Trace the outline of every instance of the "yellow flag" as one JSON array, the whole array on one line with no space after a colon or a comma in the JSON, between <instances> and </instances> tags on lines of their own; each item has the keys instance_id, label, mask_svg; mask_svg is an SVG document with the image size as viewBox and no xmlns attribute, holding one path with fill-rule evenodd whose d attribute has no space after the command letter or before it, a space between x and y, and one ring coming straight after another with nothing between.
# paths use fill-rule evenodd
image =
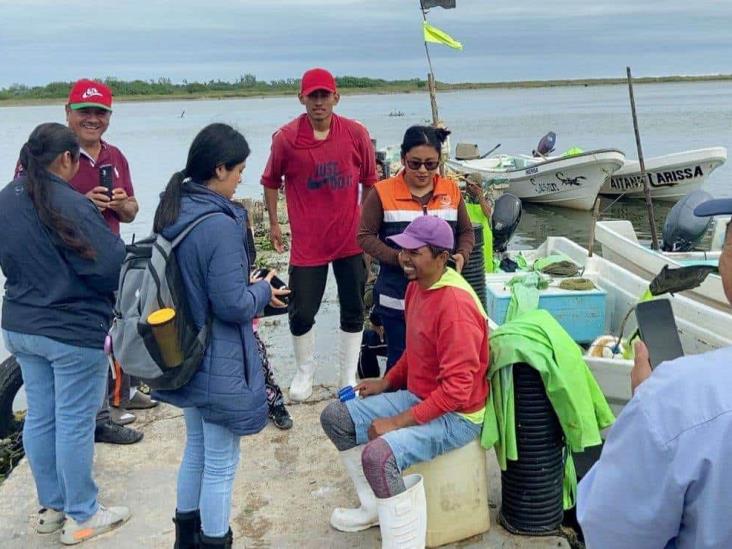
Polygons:
<instances>
[{"instance_id":1,"label":"yellow flag","mask_svg":"<svg viewBox=\"0 0 732 549\"><path fill-rule=\"evenodd\" d=\"M459 42L443 31L435 27L424 21L423 24L424 40L427 42L442 44L458 50L463 50L463 45Z\"/></svg>"}]
</instances>

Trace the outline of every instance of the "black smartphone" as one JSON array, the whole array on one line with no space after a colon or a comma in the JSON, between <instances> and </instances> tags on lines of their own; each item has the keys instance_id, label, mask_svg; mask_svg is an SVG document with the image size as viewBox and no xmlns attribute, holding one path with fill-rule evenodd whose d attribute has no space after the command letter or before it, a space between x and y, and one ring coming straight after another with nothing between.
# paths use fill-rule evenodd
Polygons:
<instances>
[{"instance_id":1,"label":"black smartphone","mask_svg":"<svg viewBox=\"0 0 732 549\"><path fill-rule=\"evenodd\" d=\"M656 368L660 363L678 358L684 354L670 302L668 299L657 299L639 303L636 307L636 315L640 337L647 346L652 369Z\"/></svg>"},{"instance_id":2,"label":"black smartphone","mask_svg":"<svg viewBox=\"0 0 732 549\"><path fill-rule=\"evenodd\" d=\"M107 189L107 193L111 200L112 195L113 183L113 171L114 167L110 164L106 164L99 167L99 185Z\"/></svg>"},{"instance_id":3,"label":"black smartphone","mask_svg":"<svg viewBox=\"0 0 732 549\"><path fill-rule=\"evenodd\" d=\"M268 304L265 308L262 315L263 317L278 315L287 313L288 309L287 307L274 307ZM274 276L271 281L271 285L276 289L287 287L286 283L276 276ZM271 269L261 268L254 271L254 275L265 278ZM289 298L291 294L284 296L280 296L277 298L287 306L289 303Z\"/></svg>"}]
</instances>

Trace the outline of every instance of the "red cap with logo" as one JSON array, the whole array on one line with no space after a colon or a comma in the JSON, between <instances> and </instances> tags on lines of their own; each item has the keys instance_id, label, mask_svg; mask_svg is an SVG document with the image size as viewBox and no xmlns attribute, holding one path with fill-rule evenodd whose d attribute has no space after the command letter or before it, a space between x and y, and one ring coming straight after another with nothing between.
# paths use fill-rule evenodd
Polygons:
<instances>
[{"instance_id":1,"label":"red cap with logo","mask_svg":"<svg viewBox=\"0 0 732 549\"><path fill-rule=\"evenodd\" d=\"M112 101L112 92L110 88L102 83L87 79L81 79L74 84L70 91L67 104L72 110L76 110L86 108L100 108L106 110L111 111Z\"/></svg>"},{"instance_id":2,"label":"red cap with logo","mask_svg":"<svg viewBox=\"0 0 732 549\"><path fill-rule=\"evenodd\" d=\"M300 94L306 96L318 90L325 90L332 93L336 93L336 83L332 74L328 71L322 68L314 68L304 72L301 82Z\"/></svg>"}]
</instances>

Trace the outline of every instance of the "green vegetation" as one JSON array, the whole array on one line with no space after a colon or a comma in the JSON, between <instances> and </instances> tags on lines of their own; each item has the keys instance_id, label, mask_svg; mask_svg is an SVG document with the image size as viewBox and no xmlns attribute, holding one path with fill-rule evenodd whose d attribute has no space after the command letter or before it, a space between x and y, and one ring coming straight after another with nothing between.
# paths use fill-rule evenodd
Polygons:
<instances>
[{"instance_id":1,"label":"green vegetation","mask_svg":"<svg viewBox=\"0 0 732 549\"><path fill-rule=\"evenodd\" d=\"M117 99L135 99L139 100L169 98L234 97L292 94L299 90L300 80L292 78L267 82L258 80L254 75L246 74L233 82L214 80L206 82L189 82L185 80L181 83L175 83L166 77L147 81L141 80L125 81L110 77L99 79L111 87ZM43 86L28 86L21 84L16 84L0 89L0 102L9 101L31 101L65 99L73 82L53 82ZM394 81L347 76L337 78L338 87L345 92L352 91L416 91L426 89L426 81L417 79Z\"/></svg>"},{"instance_id":2,"label":"green vegetation","mask_svg":"<svg viewBox=\"0 0 732 549\"><path fill-rule=\"evenodd\" d=\"M17 432L4 439L0 439L0 484L5 480L15 466L22 458L24 454L22 443L22 431Z\"/></svg>"},{"instance_id":3,"label":"green vegetation","mask_svg":"<svg viewBox=\"0 0 732 549\"><path fill-rule=\"evenodd\" d=\"M291 78L279 80L261 81L251 74L245 74L235 81L211 80L207 82L187 82L175 83L168 79L126 81L111 77L100 79L111 87L117 100L154 100L191 98L219 98L276 95L290 95L299 89L300 79ZM422 92L427 90L427 81L422 79L390 80L351 76L336 77L339 90L343 94L364 93L399 93ZM595 79L471 83L449 83L437 82L438 91L475 89L613 85L626 84L626 78L602 78ZM73 82L53 82L43 86L31 86L16 84L0 89L0 105L42 102L52 102L65 99ZM634 83L656 83L718 81L732 80L732 75L708 75L704 76L672 76L635 78Z\"/></svg>"}]
</instances>

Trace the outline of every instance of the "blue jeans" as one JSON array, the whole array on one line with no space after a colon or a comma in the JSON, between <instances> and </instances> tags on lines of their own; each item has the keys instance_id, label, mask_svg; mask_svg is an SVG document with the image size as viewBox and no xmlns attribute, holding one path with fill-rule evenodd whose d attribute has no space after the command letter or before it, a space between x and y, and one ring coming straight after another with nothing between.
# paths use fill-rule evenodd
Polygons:
<instances>
[{"instance_id":1,"label":"blue jeans","mask_svg":"<svg viewBox=\"0 0 732 549\"><path fill-rule=\"evenodd\" d=\"M186 430L186 444L182 462L179 470L177 488L177 511L182 512L200 510L202 530L206 536L219 537L226 535L229 529L229 524L233 484L240 456L240 437L224 427L204 421L197 408L184 408L184 415Z\"/></svg>"},{"instance_id":2,"label":"blue jeans","mask_svg":"<svg viewBox=\"0 0 732 549\"><path fill-rule=\"evenodd\" d=\"M456 413L452 412L441 415L428 423L394 430L380 436L387 442L393 453L400 471L404 470L414 464L431 460L438 456L466 445L481 434L482 425L473 423ZM368 429L374 419L395 416L411 408L421 401L417 396L405 389L394 392L387 392L361 399L354 399L344 402L355 426L357 445L368 443Z\"/></svg>"},{"instance_id":3,"label":"blue jeans","mask_svg":"<svg viewBox=\"0 0 732 549\"><path fill-rule=\"evenodd\" d=\"M105 395L108 363L103 350L69 345L46 337L2 330L6 348L16 357L21 369L27 398L28 410L23 429L23 444L33 474L40 506L56 510L62 510L78 522L86 521L98 510L97 487L92 477L94 445L95 415Z\"/></svg>"}]
</instances>

